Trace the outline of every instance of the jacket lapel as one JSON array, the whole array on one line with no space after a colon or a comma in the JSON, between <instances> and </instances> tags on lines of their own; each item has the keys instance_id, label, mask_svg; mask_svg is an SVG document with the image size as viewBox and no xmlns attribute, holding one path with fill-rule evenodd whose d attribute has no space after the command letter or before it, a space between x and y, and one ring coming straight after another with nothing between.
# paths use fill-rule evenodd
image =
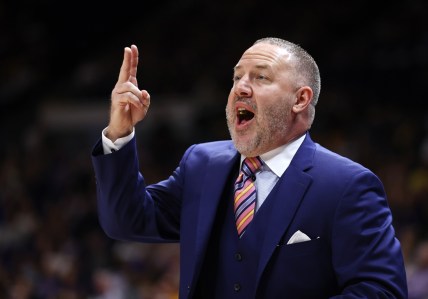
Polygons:
<instances>
[{"instance_id":1,"label":"jacket lapel","mask_svg":"<svg viewBox=\"0 0 428 299\"><path fill-rule=\"evenodd\" d=\"M276 186L273 200L275 200L271 216L266 224L269 229L267 230L260 257L260 261L257 276L257 286L265 268L277 245L286 232L296 213L303 199L305 192L311 183L313 178L305 172L312 166L312 158L315 150L315 146L308 133L304 141L294 157L286 171L278 182L279 186Z\"/></svg>"},{"instance_id":2,"label":"jacket lapel","mask_svg":"<svg viewBox=\"0 0 428 299\"><path fill-rule=\"evenodd\" d=\"M200 201L197 225L197 234L195 240L195 250L196 254L195 258L196 264L196 273L198 273L203 259L203 255L206 251L211 232L217 212L217 208L222 198L222 195L227 184L232 170L240 156L234 147L232 142L223 151L214 153L208 162L207 169L210 169L205 175L204 183L202 187L204 191Z\"/></svg>"}]
</instances>

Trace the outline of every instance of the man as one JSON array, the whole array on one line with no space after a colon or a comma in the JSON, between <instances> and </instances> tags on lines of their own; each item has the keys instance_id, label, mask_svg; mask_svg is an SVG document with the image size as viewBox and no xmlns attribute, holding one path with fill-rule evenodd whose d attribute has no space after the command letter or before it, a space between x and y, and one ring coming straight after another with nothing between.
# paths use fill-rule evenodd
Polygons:
<instances>
[{"instance_id":1,"label":"man","mask_svg":"<svg viewBox=\"0 0 428 299\"><path fill-rule=\"evenodd\" d=\"M320 90L320 77L318 67L310 55L299 46L277 38L265 38L258 41L245 52L234 69L233 83L226 109L227 124L233 141L223 141L194 145L187 150L177 168L167 180L146 187L144 178L139 171L134 126L145 117L150 103L148 91L137 88L138 49L134 45L126 49L118 81L112 92L110 122L93 151L93 163L96 174L100 223L107 234L116 239L146 242L180 242L180 298L298 298L406 298L407 290L404 265L400 246L391 223L392 219L382 184L371 171L314 143L308 132L314 119L316 105Z\"/></svg>"}]
</instances>

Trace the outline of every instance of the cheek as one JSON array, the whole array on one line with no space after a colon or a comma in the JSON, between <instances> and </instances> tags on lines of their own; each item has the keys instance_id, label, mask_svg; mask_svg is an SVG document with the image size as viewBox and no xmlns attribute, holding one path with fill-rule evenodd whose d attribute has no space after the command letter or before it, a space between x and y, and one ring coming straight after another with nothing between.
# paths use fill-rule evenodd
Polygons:
<instances>
[{"instance_id":1,"label":"cheek","mask_svg":"<svg viewBox=\"0 0 428 299\"><path fill-rule=\"evenodd\" d=\"M285 116L289 114L288 110L292 110L292 104L290 104L289 100L284 98L279 98L275 101L268 100L261 102L258 106L258 115L261 122L271 122L284 121Z\"/></svg>"},{"instance_id":2,"label":"cheek","mask_svg":"<svg viewBox=\"0 0 428 299\"><path fill-rule=\"evenodd\" d=\"M229 93L228 98L228 103L231 103L235 97L234 91L233 88L232 88Z\"/></svg>"},{"instance_id":3,"label":"cheek","mask_svg":"<svg viewBox=\"0 0 428 299\"><path fill-rule=\"evenodd\" d=\"M270 114L272 110L277 110L278 108L278 103L274 103L274 102L268 99L264 99L266 100L260 101L257 104L257 111L259 116L263 118L264 118L269 114Z\"/></svg>"},{"instance_id":4,"label":"cheek","mask_svg":"<svg viewBox=\"0 0 428 299\"><path fill-rule=\"evenodd\" d=\"M234 98L232 91L229 95L228 100L226 106L227 111L231 111L233 110Z\"/></svg>"}]
</instances>

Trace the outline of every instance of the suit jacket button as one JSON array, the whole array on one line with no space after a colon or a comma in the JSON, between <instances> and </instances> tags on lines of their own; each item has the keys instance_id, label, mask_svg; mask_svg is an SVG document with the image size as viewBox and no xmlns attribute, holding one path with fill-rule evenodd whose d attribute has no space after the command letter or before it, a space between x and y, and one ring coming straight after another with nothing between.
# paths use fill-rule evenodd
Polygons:
<instances>
[{"instance_id":1,"label":"suit jacket button","mask_svg":"<svg viewBox=\"0 0 428 299\"><path fill-rule=\"evenodd\" d=\"M241 285L239 283L235 283L234 286L234 291L238 292L241 288Z\"/></svg>"},{"instance_id":2,"label":"suit jacket button","mask_svg":"<svg viewBox=\"0 0 428 299\"><path fill-rule=\"evenodd\" d=\"M235 253L235 258L237 261L241 261L242 259L242 255L239 253Z\"/></svg>"}]
</instances>

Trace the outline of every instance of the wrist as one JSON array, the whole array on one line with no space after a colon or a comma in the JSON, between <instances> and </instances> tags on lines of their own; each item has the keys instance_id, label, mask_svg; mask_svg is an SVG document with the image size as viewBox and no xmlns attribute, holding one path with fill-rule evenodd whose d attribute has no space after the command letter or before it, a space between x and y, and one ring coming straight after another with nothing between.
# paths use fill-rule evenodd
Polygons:
<instances>
[{"instance_id":1,"label":"wrist","mask_svg":"<svg viewBox=\"0 0 428 299\"><path fill-rule=\"evenodd\" d=\"M133 128L131 128L127 130L116 130L112 128L108 127L107 127L104 133L105 133L105 136L113 142L115 142L117 139L125 137L129 135L133 132Z\"/></svg>"}]
</instances>

